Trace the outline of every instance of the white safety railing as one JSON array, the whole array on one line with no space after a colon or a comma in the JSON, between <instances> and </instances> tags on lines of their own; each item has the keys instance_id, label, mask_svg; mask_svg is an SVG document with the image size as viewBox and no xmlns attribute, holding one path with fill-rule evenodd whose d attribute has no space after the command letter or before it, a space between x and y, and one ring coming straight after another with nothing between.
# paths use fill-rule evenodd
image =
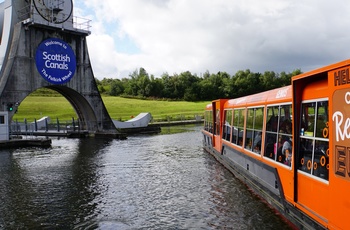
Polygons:
<instances>
[{"instance_id":1,"label":"white safety railing","mask_svg":"<svg viewBox=\"0 0 350 230\"><path fill-rule=\"evenodd\" d=\"M44 25L52 25L57 27L62 26L62 29L68 29L68 30L72 29L75 31L79 31L84 32L90 34L91 32L91 20L89 19L79 17L75 16L72 16L72 19L68 19L72 21L72 28L64 28L65 23L56 24L53 22L46 21ZM18 13L19 20L24 22L26 24L30 24L28 23L34 24L39 23L41 22L35 21L35 18L38 18L39 14L35 11L31 5L27 5L27 6L19 10ZM64 17L67 15L60 15Z\"/></svg>"}]
</instances>

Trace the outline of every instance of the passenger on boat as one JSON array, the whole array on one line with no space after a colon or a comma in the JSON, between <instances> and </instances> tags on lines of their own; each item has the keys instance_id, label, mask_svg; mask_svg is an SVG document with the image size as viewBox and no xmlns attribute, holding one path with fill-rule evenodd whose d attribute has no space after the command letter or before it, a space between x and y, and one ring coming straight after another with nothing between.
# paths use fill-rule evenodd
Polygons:
<instances>
[{"instance_id":1,"label":"passenger on boat","mask_svg":"<svg viewBox=\"0 0 350 230\"><path fill-rule=\"evenodd\" d=\"M282 155L284 155L285 160L284 162L285 164L290 166L291 165L292 149L292 140L289 138L285 140L282 147Z\"/></svg>"},{"instance_id":2,"label":"passenger on boat","mask_svg":"<svg viewBox=\"0 0 350 230\"><path fill-rule=\"evenodd\" d=\"M254 151L260 153L261 147L261 139L262 133L260 132L258 132L254 139L253 148Z\"/></svg>"},{"instance_id":3,"label":"passenger on boat","mask_svg":"<svg viewBox=\"0 0 350 230\"><path fill-rule=\"evenodd\" d=\"M291 125L291 121L287 119L286 119L281 123L280 127L280 131L281 129L284 133L288 134L292 134Z\"/></svg>"},{"instance_id":4,"label":"passenger on boat","mask_svg":"<svg viewBox=\"0 0 350 230\"><path fill-rule=\"evenodd\" d=\"M278 138L278 142L274 144L274 154L280 155L280 151L281 152L284 141L283 142L282 134L284 133L281 129L279 132Z\"/></svg>"},{"instance_id":5,"label":"passenger on boat","mask_svg":"<svg viewBox=\"0 0 350 230\"><path fill-rule=\"evenodd\" d=\"M267 131L272 131L277 132L278 116L276 116L272 115L267 123Z\"/></svg>"},{"instance_id":6,"label":"passenger on boat","mask_svg":"<svg viewBox=\"0 0 350 230\"><path fill-rule=\"evenodd\" d=\"M292 149L290 136L286 135L286 133L282 130L279 131L278 141L274 146L274 152L277 156L276 157L277 161L290 165Z\"/></svg>"}]
</instances>

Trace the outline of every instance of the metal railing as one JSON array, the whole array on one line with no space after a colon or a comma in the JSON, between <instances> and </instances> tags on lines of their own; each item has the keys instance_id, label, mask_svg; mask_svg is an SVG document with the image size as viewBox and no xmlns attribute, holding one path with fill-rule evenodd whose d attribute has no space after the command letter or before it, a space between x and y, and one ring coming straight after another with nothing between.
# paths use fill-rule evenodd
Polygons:
<instances>
[{"instance_id":1,"label":"metal railing","mask_svg":"<svg viewBox=\"0 0 350 230\"><path fill-rule=\"evenodd\" d=\"M23 8L19 10L18 11L18 19L26 24L30 23L34 24L39 22L34 19L39 16L41 17L39 13L37 13L31 5L28 5ZM81 31L85 32L89 34L91 33L91 20L89 19L78 17L73 15L72 18L72 29L75 31ZM63 29L67 29L69 30L71 28L64 28L64 23L56 24L52 22L47 21L44 25L56 25L54 26L62 25ZM65 16L67 15L62 15Z\"/></svg>"},{"instance_id":2,"label":"metal railing","mask_svg":"<svg viewBox=\"0 0 350 230\"><path fill-rule=\"evenodd\" d=\"M80 30L88 31L90 34L91 30L90 30L91 28L91 20L83 18L77 17L78 16L73 16L73 27L79 30Z\"/></svg>"},{"instance_id":3,"label":"metal railing","mask_svg":"<svg viewBox=\"0 0 350 230\"><path fill-rule=\"evenodd\" d=\"M36 119L32 122L27 122L25 119L24 122L12 121L10 125L9 124L9 129L10 135L32 135L39 132L54 133L59 133L80 132L84 132L87 130L83 130L80 123L79 119L75 120L75 119L70 120L72 121L68 121L60 122L57 118L56 121L51 123L49 118L43 118L45 119L36 120Z\"/></svg>"}]
</instances>

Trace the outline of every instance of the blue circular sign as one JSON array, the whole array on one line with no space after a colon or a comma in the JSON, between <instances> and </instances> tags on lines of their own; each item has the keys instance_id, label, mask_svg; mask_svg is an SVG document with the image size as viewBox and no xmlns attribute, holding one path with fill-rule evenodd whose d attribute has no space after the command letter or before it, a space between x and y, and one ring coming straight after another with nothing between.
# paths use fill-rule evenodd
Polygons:
<instances>
[{"instance_id":1,"label":"blue circular sign","mask_svg":"<svg viewBox=\"0 0 350 230\"><path fill-rule=\"evenodd\" d=\"M68 43L56 38L51 38L42 42L38 47L36 53L35 60L37 69L40 74L44 79L53 84L62 84L68 82L73 76L75 72L76 68L76 58L74 52Z\"/></svg>"}]
</instances>

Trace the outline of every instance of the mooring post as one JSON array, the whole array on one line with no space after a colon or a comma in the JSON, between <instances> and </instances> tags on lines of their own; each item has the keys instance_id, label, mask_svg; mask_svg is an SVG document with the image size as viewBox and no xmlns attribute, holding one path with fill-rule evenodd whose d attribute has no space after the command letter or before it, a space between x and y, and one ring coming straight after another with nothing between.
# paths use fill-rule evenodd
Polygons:
<instances>
[{"instance_id":1,"label":"mooring post","mask_svg":"<svg viewBox=\"0 0 350 230\"><path fill-rule=\"evenodd\" d=\"M37 121L35 117L34 122L34 129L36 132L38 128L37 127Z\"/></svg>"},{"instance_id":2,"label":"mooring post","mask_svg":"<svg viewBox=\"0 0 350 230\"><path fill-rule=\"evenodd\" d=\"M75 121L73 116L72 119L73 131L75 131Z\"/></svg>"},{"instance_id":3,"label":"mooring post","mask_svg":"<svg viewBox=\"0 0 350 230\"><path fill-rule=\"evenodd\" d=\"M56 119L57 127L57 131L60 132L60 126L58 116Z\"/></svg>"},{"instance_id":4,"label":"mooring post","mask_svg":"<svg viewBox=\"0 0 350 230\"><path fill-rule=\"evenodd\" d=\"M45 131L48 132L48 125L47 118L45 118Z\"/></svg>"}]
</instances>

